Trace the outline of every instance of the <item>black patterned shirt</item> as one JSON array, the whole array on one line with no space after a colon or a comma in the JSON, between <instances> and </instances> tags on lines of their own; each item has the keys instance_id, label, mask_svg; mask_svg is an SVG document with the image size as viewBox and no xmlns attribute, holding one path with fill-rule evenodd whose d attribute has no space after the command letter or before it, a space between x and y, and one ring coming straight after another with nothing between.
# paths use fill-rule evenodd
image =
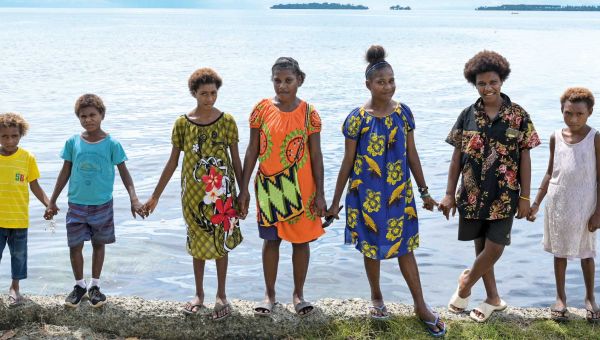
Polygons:
<instances>
[{"instance_id":1,"label":"black patterned shirt","mask_svg":"<svg viewBox=\"0 0 600 340\"><path fill-rule=\"evenodd\" d=\"M481 98L462 111L445 141L461 150L461 185L457 192L457 207L462 217L469 219L478 219L493 220L507 218L513 216L518 205L520 187L519 168L521 150L532 149L540 144L539 137L527 112L519 105L511 102L508 96L501 94L503 103L496 118L490 119L485 112L483 102Z\"/></svg>"}]
</instances>

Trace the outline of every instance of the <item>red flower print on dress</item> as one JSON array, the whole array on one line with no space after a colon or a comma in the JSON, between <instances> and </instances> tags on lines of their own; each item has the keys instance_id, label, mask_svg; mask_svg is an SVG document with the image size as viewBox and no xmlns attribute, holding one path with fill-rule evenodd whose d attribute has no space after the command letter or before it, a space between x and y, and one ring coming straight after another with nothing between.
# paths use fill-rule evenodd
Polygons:
<instances>
[{"instance_id":1,"label":"red flower print on dress","mask_svg":"<svg viewBox=\"0 0 600 340\"><path fill-rule=\"evenodd\" d=\"M221 189L223 176L217 172L216 168L214 166L210 168L209 173L208 175L203 175L201 179L206 185L206 189L204 191L209 192L213 190L213 188L218 189L216 190Z\"/></svg>"},{"instance_id":2,"label":"red flower print on dress","mask_svg":"<svg viewBox=\"0 0 600 340\"><path fill-rule=\"evenodd\" d=\"M228 232L231 227L231 219L235 218L237 217L237 213L233 206L232 198L230 196L224 203L222 199L218 199L215 204L217 212L211 218L211 223L216 224L222 224L225 232Z\"/></svg>"}]
</instances>

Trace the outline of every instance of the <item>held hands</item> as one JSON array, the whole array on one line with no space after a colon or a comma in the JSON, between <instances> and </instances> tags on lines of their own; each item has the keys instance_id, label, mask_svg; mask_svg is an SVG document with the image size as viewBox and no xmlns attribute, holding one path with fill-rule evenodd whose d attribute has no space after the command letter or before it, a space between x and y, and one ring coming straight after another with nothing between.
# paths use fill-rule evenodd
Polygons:
<instances>
[{"instance_id":1,"label":"held hands","mask_svg":"<svg viewBox=\"0 0 600 340\"><path fill-rule=\"evenodd\" d=\"M139 200L136 198L131 200L131 212L133 217L136 218L136 213L143 219L149 215L146 210L144 205L141 204Z\"/></svg>"},{"instance_id":2,"label":"held hands","mask_svg":"<svg viewBox=\"0 0 600 340\"><path fill-rule=\"evenodd\" d=\"M332 204L325 214L326 218L327 217L331 216L337 220L339 220L339 215L340 207L338 202L333 202Z\"/></svg>"},{"instance_id":3,"label":"held hands","mask_svg":"<svg viewBox=\"0 0 600 340\"><path fill-rule=\"evenodd\" d=\"M143 206L143 210L145 217L147 217L151 214L152 214L156 207L158 203L159 199L159 197L156 197L152 195L144 204Z\"/></svg>"},{"instance_id":4,"label":"held hands","mask_svg":"<svg viewBox=\"0 0 600 340\"><path fill-rule=\"evenodd\" d=\"M248 211L250 200L250 195L248 190L247 189L243 189L238 196L237 200L239 209L238 214L239 218L243 220L245 219L248 213Z\"/></svg>"},{"instance_id":5,"label":"held hands","mask_svg":"<svg viewBox=\"0 0 600 340\"><path fill-rule=\"evenodd\" d=\"M519 202L518 205L516 219L521 219L525 217L528 217L530 213L530 207L529 200L521 198L519 198Z\"/></svg>"},{"instance_id":6,"label":"held hands","mask_svg":"<svg viewBox=\"0 0 600 340\"><path fill-rule=\"evenodd\" d=\"M315 197L314 205L317 216L321 217L325 216L327 209L325 198L323 194L318 194L316 198Z\"/></svg>"},{"instance_id":7,"label":"held hands","mask_svg":"<svg viewBox=\"0 0 600 340\"><path fill-rule=\"evenodd\" d=\"M59 210L61 210L57 207L56 203L50 202L49 202L47 207L43 216L45 218L43 219L49 220L53 219L54 216L57 215Z\"/></svg>"},{"instance_id":8,"label":"held hands","mask_svg":"<svg viewBox=\"0 0 600 340\"><path fill-rule=\"evenodd\" d=\"M588 230L591 232L593 232L600 228L600 213L596 212L591 216L591 217L588 222Z\"/></svg>"},{"instance_id":9,"label":"held hands","mask_svg":"<svg viewBox=\"0 0 600 340\"><path fill-rule=\"evenodd\" d=\"M527 219L528 221L533 222L536 220L537 216L536 217L538 210L539 212L539 206L535 201L531 206L529 210L529 215L528 213Z\"/></svg>"},{"instance_id":10,"label":"held hands","mask_svg":"<svg viewBox=\"0 0 600 340\"><path fill-rule=\"evenodd\" d=\"M438 206L438 204L431 196L427 196L427 197L422 198L423 202L423 208L430 211L433 211L433 208Z\"/></svg>"},{"instance_id":11,"label":"held hands","mask_svg":"<svg viewBox=\"0 0 600 340\"><path fill-rule=\"evenodd\" d=\"M453 218L454 217L456 212L456 200L454 196L455 195L446 194L442 200L440 202L438 206L438 211L441 211L448 221L451 210L452 213Z\"/></svg>"}]
</instances>

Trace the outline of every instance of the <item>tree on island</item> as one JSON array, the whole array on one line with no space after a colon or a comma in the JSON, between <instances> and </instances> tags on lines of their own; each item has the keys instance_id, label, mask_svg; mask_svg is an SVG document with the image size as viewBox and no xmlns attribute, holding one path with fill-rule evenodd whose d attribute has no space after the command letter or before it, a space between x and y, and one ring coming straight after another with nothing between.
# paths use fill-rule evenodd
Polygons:
<instances>
[{"instance_id":1,"label":"tree on island","mask_svg":"<svg viewBox=\"0 0 600 340\"><path fill-rule=\"evenodd\" d=\"M392 6L388 9L393 10L411 10L411 7L409 6L403 7L399 5L394 5L396 6Z\"/></svg>"},{"instance_id":2,"label":"tree on island","mask_svg":"<svg viewBox=\"0 0 600 340\"><path fill-rule=\"evenodd\" d=\"M274 9L342 9L363 10L367 10L369 7L362 5L343 4L335 3L330 3L326 2L324 3L306 3L284 4L280 4L274 5L269 8Z\"/></svg>"}]
</instances>

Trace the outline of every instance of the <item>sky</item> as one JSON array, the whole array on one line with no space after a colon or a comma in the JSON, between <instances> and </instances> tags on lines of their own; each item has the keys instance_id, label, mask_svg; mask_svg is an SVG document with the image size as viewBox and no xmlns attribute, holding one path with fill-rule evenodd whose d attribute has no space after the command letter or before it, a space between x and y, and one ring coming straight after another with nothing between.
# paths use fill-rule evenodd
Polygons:
<instances>
[{"instance_id":1,"label":"sky","mask_svg":"<svg viewBox=\"0 0 600 340\"><path fill-rule=\"evenodd\" d=\"M87 0L83 1L79 0L0 0L0 7L100 7L129 7L188 8L212 8L235 9L256 9L267 8L273 4L284 3L331 2L358 4L365 5L372 9L386 9L390 6L395 5L410 6L414 9L469 9L484 5L515 4L543 4L566 5L600 5L600 0L482 0L454 0L450 1L432 0L171 0Z\"/></svg>"}]
</instances>

